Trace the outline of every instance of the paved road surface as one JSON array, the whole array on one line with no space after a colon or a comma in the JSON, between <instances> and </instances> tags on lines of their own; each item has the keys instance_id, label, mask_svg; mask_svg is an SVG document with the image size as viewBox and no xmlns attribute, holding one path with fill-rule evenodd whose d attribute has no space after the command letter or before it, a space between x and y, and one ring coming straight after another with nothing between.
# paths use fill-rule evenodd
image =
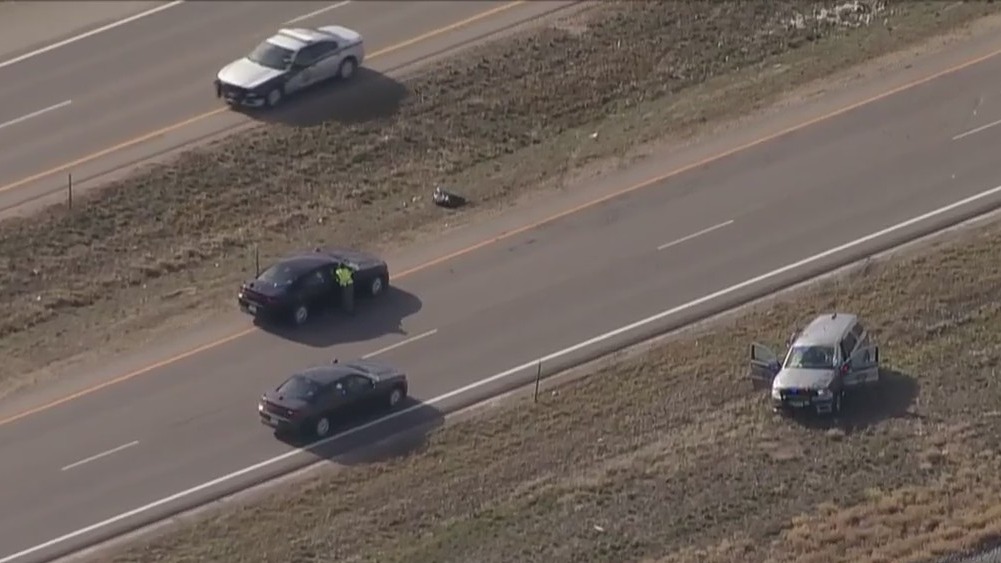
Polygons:
<instances>
[{"instance_id":1,"label":"paved road surface","mask_svg":"<svg viewBox=\"0 0 1001 563\"><path fill-rule=\"evenodd\" d=\"M291 369L339 357L361 356L431 331L437 332L377 356L409 370L415 398L428 399L617 327L866 235L1001 183L995 146L1001 142L1001 126L955 140L954 135L1001 118L1001 102L981 103L974 118L969 110L1000 87L1001 59L996 58L605 204L399 280L395 292L361 310L354 327L339 319L305 332L301 342L260 331L139 377L0 428L0 483L9 484L0 490L0 558L290 450L256 421L255 401L263 389L280 381ZM305 454L232 482L238 485L311 460L315 454ZM472 395L494 392L497 386L485 386ZM49 550L16 561L40 560ZM446 411L456 401L436 405ZM692 234L726 223L700 236ZM78 463L108 451L109 455Z\"/></svg>"},{"instance_id":2,"label":"paved road surface","mask_svg":"<svg viewBox=\"0 0 1001 563\"><path fill-rule=\"evenodd\" d=\"M58 0L43 2L22 0L0 2L0 63L27 53L133 16L169 3L161 1L84 1Z\"/></svg>"},{"instance_id":3,"label":"paved road surface","mask_svg":"<svg viewBox=\"0 0 1001 563\"><path fill-rule=\"evenodd\" d=\"M70 172L77 183L184 144L250 121L236 112L223 112L151 138L141 144L62 169L66 164L221 107L211 83L219 67L242 55L286 21L338 4L331 2L250 2L189 2L80 41L0 69L0 171L0 209L5 209L65 187ZM366 66L377 71L390 71L477 36L545 12L567 2L540 2L516 7L462 27L431 36L427 34L501 6L506 2L350 2L291 25L308 25L334 22L361 30L366 36L370 58ZM425 39L394 50L401 43L421 36ZM308 121L308 114L299 117L299 121Z\"/></svg>"}]
</instances>

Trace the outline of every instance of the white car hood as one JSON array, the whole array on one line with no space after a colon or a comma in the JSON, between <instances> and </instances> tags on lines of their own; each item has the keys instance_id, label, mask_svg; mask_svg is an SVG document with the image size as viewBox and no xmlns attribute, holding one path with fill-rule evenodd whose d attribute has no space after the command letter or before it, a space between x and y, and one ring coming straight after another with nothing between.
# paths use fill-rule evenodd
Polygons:
<instances>
[{"instance_id":1,"label":"white car hood","mask_svg":"<svg viewBox=\"0 0 1001 563\"><path fill-rule=\"evenodd\" d=\"M808 389L817 389L828 388L834 379L834 371L825 369L813 369L783 368L776 376L772 384L773 389L787 389L791 388Z\"/></svg>"},{"instance_id":2,"label":"white car hood","mask_svg":"<svg viewBox=\"0 0 1001 563\"><path fill-rule=\"evenodd\" d=\"M267 81L282 75L284 72L259 65L246 58L242 58L227 65L220 70L216 77L222 82L236 86L250 89L258 86Z\"/></svg>"}]
</instances>

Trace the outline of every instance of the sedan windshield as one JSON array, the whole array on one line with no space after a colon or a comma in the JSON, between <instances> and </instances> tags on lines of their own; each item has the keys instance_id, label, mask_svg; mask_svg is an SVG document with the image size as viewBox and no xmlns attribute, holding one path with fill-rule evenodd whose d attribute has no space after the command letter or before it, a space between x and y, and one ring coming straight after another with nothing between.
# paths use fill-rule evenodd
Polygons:
<instances>
[{"instance_id":1,"label":"sedan windshield","mask_svg":"<svg viewBox=\"0 0 1001 563\"><path fill-rule=\"evenodd\" d=\"M285 70L291 62L294 55L293 51L277 46L267 41L263 41L246 57L251 61L265 67L277 70Z\"/></svg>"},{"instance_id":2,"label":"sedan windshield","mask_svg":"<svg viewBox=\"0 0 1001 563\"><path fill-rule=\"evenodd\" d=\"M821 346L794 346L790 351L785 366L787 368L814 369L830 369L835 367L835 352L833 347Z\"/></svg>"},{"instance_id":3,"label":"sedan windshield","mask_svg":"<svg viewBox=\"0 0 1001 563\"><path fill-rule=\"evenodd\" d=\"M277 391L283 396L291 399L310 400L315 396L318 388L317 384L312 380L304 376L298 374L293 376L280 386Z\"/></svg>"}]
</instances>

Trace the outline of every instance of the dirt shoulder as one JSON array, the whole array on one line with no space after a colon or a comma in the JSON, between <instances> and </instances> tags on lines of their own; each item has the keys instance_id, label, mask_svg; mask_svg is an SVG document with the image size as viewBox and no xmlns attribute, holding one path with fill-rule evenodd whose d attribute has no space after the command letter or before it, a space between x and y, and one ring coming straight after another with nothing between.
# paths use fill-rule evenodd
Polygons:
<instances>
[{"instance_id":1,"label":"dirt shoulder","mask_svg":"<svg viewBox=\"0 0 1001 563\"><path fill-rule=\"evenodd\" d=\"M432 433L425 444L405 457L324 471L305 483L270 493L251 504L219 512L104 560L134 562L322 560L403 562L616 561L677 562L787 561L908 562L963 551L1001 536L1001 386L996 384L1001 355L1001 273L997 266L1001 226L991 224L799 290L693 330L543 395L536 405L529 399L499 405ZM881 388L847 403L847 413L833 424L802 423L773 416L764 395L744 380L748 342L780 342L814 315L835 310L861 313L880 344L883 363Z\"/></svg>"},{"instance_id":2,"label":"dirt shoulder","mask_svg":"<svg viewBox=\"0 0 1001 563\"><path fill-rule=\"evenodd\" d=\"M293 248L332 242L382 250L442 236L445 231L503 207L530 193L567 186L573 170L615 167L638 144L685 136L767 104L796 86L997 10L992 3L907 2L868 12L840 12L838 16L799 13L802 2L755 2L605 3L546 26L468 51L401 85L370 73L344 92L344 111L317 127L262 126L184 154L169 164L154 166L115 183L70 212L56 206L34 218L0 223L0 331L6 359L0 367L0 396L57 374L67 358L95 359L163 337L166 332L196 325L231 307L232 286L250 273L254 245L268 258ZM427 202L431 185L456 186L476 204L459 213L446 213Z\"/></svg>"}]
</instances>

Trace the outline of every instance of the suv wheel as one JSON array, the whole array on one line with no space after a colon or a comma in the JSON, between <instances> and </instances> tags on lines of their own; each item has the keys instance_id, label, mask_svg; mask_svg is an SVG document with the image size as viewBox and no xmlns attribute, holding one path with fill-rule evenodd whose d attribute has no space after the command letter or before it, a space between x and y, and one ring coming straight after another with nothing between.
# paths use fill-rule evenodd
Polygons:
<instances>
[{"instance_id":1,"label":"suv wheel","mask_svg":"<svg viewBox=\"0 0 1001 563\"><path fill-rule=\"evenodd\" d=\"M281 88L275 88L269 92L266 96L266 105L271 108L277 107L281 103L283 95Z\"/></svg>"}]
</instances>

